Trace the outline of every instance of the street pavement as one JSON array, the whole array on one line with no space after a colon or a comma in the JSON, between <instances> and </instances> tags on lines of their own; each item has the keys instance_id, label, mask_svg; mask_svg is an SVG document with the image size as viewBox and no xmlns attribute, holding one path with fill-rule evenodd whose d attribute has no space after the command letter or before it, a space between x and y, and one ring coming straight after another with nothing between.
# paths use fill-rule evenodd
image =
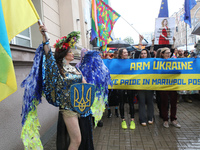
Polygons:
<instances>
[{"instance_id":1,"label":"street pavement","mask_svg":"<svg viewBox=\"0 0 200 150\"><path fill-rule=\"evenodd\" d=\"M135 104L135 118L136 130L130 130L129 128L125 130L121 128L121 119L116 117L114 114L114 108L115 107L111 108L113 114L111 118L107 118L107 110L104 114L103 119L103 127L98 127L93 130L94 142L93 140L95 150L200 150L200 100L195 99L197 100L193 100L193 103L189 103L182 101L179 102L177 107L178 107L177 115L178 121L181 125L181 128L177 128L171 125L169 128L164 128L162 119L160 118L156 103L154 104L154 108L155 120L153 125L148 125L144 127L139 124L138 114L138 104ZM56 150L56 134L54 134L50 140L44 145L44 150ZM128 127L129 125L130 117L129 112L129 108L128 104L125 104L125 116Z\"/></svg>"}]
</instances>

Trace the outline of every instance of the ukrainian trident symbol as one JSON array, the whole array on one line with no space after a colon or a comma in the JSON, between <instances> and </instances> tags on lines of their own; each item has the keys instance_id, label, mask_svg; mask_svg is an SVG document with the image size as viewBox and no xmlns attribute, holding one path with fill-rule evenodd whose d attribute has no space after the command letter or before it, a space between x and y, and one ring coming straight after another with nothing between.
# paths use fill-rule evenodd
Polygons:
<instances>
[{"instance_id":1,"label":"ukrainian trident symbol","mask_svg":"<svg viewBox=\"0 0 200 150\"><path fill-rule=\"evenodd\" d=\"M70 88L70 93L71 103L75 110L76 111L81 114L83 114L89 110L92 105L94 101L95 86L91 84L81 83L79 84L73 84Z\"/></svg>"}]
</instances>

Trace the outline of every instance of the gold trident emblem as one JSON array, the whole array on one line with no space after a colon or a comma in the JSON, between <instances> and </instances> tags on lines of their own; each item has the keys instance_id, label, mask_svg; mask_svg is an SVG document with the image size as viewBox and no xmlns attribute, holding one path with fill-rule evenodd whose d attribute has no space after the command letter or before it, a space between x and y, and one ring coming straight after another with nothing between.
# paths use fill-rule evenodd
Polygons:
<instances>
[{"instance_id":1,"label":"gold trident emblem","mask_svg":"<svg viewBox=\"0 0 200 150\"><path fill-rule=\"evenodd\" d=\"M79 99L79 92L77 88L75 86L74 91L74 100L75 98L74 103L74 107L78 107L80 111L84 112L82 111L84 111L86 107L90 107L91 105L91 92L92 88L90 87L87 91L85 99L86 97L86 101L84 98L84 85L82 85L82 96L80 102Z\"/></svg>"}]
</instances>

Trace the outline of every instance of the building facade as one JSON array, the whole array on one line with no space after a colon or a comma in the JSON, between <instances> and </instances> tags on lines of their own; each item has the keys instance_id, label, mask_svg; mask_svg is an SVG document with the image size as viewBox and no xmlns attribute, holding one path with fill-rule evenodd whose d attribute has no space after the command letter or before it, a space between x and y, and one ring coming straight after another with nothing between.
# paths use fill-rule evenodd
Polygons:
<instances>
[{"instance_id":1,"label":"building facade","mask_svg":"<svg viewBox=\"0 0 200 150\"><path fill-rule=\"evenodd\" d=\"M200 38L200 36L192 35L191 33L193 30L195 26L200 20L200 1L197 1L197 5L194 6L191 11L191 19L192 27L190 28L184 21L184 7L179 10L179 11L175 13L170 17L174 17L176 21L176 31L174 32L174 36L176 39L175 43L175 47L185 46L187 43L188 47L190 45L195 45L195 44Z\"/></svg>"}]
</instances>

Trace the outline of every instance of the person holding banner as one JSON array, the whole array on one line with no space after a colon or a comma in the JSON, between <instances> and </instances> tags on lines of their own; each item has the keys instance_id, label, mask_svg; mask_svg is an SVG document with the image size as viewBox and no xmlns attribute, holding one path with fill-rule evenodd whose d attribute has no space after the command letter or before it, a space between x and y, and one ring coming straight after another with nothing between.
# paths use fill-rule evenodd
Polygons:
<instances>
[{"instance_id":1,"label":"person holding banner","mask_svg":"<svg viewBox=\"0 0 200 150\"><path fill-rule=\"evenodd\" d=\"M162 24L162 28L160 29L161 31L161 33L159 37L159 45L165 45L169 44L169 38L170 34L169 30L170 30L168 27L168 20L167 19L163 19L162 23L160 24Z\"/></svg>"},{"instance_id":2,"label":"person holding banner","mask_svg":"<svg viewBox=\"0 0 200 150\"><path fill-rule=\"evenodd\" d=\"M121 125L122 129L127 129L127 126L124 115L124 111L125 97L126 92L127 94L129 105L130 112L131 118L130 125L130 129L135 129L134 114L135 113L134 108L134 103L133 99L135 95L135 91L131 90L118 90L119 92L119 104L120 114L122 121ZM123 48L119 49L119 51L118 58L121 59L127 59L128 57L128 52L126 48Z\"/></svg>"},{"instance_id":3,"label":"person holding banner","mask_svg":"<svg viewBox=\"0 0 200 150\"><path fill-rule=\"evenodd\" d=\"M119 101L118 90L116 89L109 89L108 101L108 105L107 109L108 111L107 118L111 118L112 114L111 111L110 106L115 106L115 115L118 119L119 115L118 111ZM118 50L116 50L113 54L113 59L117 59L118 57Z\"/></svg>"},{"instance_id":4,"label":"person holding banner","mask_svg":"<svg viewBox=\"0 0 200 150\"><path fill-rule=\"evenodd\" d=\"M153 99L154 91L150 90L138 90L139 106L139 119L140 123L142 126L146 126L146 123L148 119L148 124L152 125L153 124L154 110L154 106ZM142 49L139 58L143 58L141 59L147 58L151 58L149 51L145 49ZM139 37L139 42L142 43L143 37L141 34ZM145 103L147 106L147 112L146 114Z\"/></svg>"},{"instance_id":5,"label":"person holding banner","mask_svg":"<svg viewBox=\"0 0 200 150\"><path fill-rule=\"evenodd\" d=\"M71 48L77 41L78 41L80 32L72 32L69 34L56 41L56 44L54 44L55 49L56 48L54 57L50 49L49 42L46 38L45 34L46 30L46 28L44 25L40 25L39 29L43 37L43 48L46 56L45 69L45 85L44 89L48 102L51 103L55 100L54 103L56 103L55 106L59 104L60 111L62 114L65 125L69 134L70 139L70 143L68 149L69 150L78 150L81 143L81 133L78 118L78 113L74 111L73 110L72 106L69 101L70 97L69 96L70 89L69 88L72 84L79 83L86 83L86 82L80 71L74 67L68 64L74 59L74 57ZM66 92L63 96L62 92ZM61 86L65 86L64 88ZM67 143L62 143L65 144Z\"/></svg>"},{"instance_id":6,"label":"person holding banner","mask_svg":"<svg viewBox=\"0 0 200 150\"><path fill-rule=\"evenodd\" d=\"M160 91L161 105L161 111L162 117L164 122L163 125L165 128L169 128L168 118L169 102L170 104L170 116L171 124L176 127L179 128L182 126L177 122L176 112L177 114L177 96L178 96L176 91ZM160 58L166 59L170 58L171 54L171 52L169 48L165 47L166 48L161 48L160 51Z\"/></svg>"}]
</instances>

